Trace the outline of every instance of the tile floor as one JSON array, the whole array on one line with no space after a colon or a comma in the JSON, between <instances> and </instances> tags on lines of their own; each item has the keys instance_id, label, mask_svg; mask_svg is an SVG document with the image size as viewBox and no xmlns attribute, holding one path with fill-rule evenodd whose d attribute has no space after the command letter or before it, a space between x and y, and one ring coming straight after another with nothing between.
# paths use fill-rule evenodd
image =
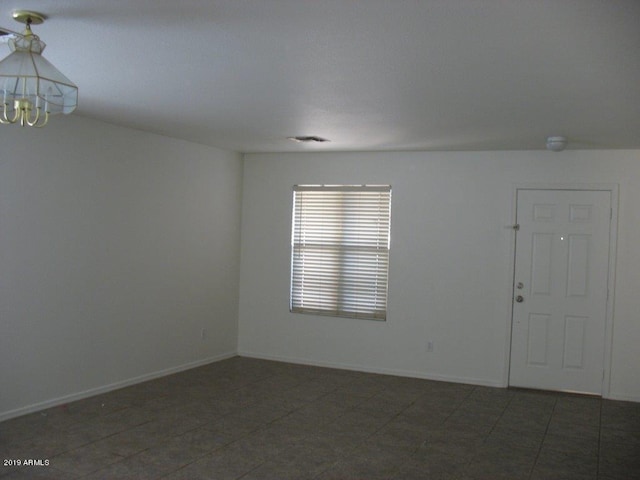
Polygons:
<instances>
[{"instance_id":1,"label":"tile floor","mask_svg":"<svg viewBox=\"0 0 640 480\"><path fill-rule=\"evenodd\" d=\"M431 479L631 480L640 478L640 404L563 394L472 386L305 366L236 357L224 361L0 423L0 450L3 460L42 460L43 466L2 466L0 480L33 478L68 479L163 479L167 480L230 479L256 480L261 479Z\"/></svg>"}]
</instances>

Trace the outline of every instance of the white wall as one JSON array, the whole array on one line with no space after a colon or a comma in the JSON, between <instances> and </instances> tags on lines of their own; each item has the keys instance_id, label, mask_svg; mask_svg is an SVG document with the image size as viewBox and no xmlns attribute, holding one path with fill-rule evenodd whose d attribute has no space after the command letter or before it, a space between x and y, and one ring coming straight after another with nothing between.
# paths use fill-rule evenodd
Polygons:
<instances>
[{"instance_id":1,"label":"white wall","mask_svg":"<svg viewBox=\"0 0 640 480\"><path fill-rule=\"evenodd\" d=\"M640 401L640 319L637 306L640 277L640 151L566 151L561 153L539 152L392 153L270 154L245 155L243 190L242 245L239 327L239 354L244 355L499 386L506 386L506 374L512 286L512 240L513 188L516 183L620 184L618 247L610 397ZM292 186L296 184L391 184L393 189L392 208L392 242L388 321L381 322L292 314L288 312L291 204ZM434 352L426 352L426 341L434 342Z\"/></svg>"},{"instance_id":2,"label":"white wall","mask_svg":"<svg viewBox=\"0 0 640 480\"><path fill-rule=\"evenodd\" d=\"M237 315L242 158L237 154L71 116L55 118L42 130L7 126L0 127L0 420L57 403L234 354L237 347ZM201 329L206 329L206 337L201 339Z\"/></svg>"}]
</instances>

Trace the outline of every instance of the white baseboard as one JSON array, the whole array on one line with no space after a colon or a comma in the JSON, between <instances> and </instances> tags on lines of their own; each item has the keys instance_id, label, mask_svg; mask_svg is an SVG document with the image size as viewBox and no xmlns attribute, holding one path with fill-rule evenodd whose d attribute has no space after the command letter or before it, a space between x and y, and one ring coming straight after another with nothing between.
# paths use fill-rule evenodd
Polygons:
<instances>
[{"instance_id":1,"label":"white baseboard","mask_svg":"<svg viewBox=\"0 0 640 480\"><path fill-rule=\"evenodd\" d=\"M31 413L97 395L129 386L198 367L237 356L237 352L233 351L173 367L135 377L110 384L40 402L16 409L4 412L0 412L0 421L1 421Z\"/></svg>"},{"instance_id":2,"label":"white baseboard","mask_svg":"<svg viewBox=\"0 0 640 480\"><path fill-rule=\"evenodd\" d=\"M331 368L380 374L392 375L413 378L483 386L505 388L506 386L500 382L496 382L483 379L440 375L408 370L392 369L365 366L361 365L348 364L320 361L315 361L303 358L270 355L246 351L239 351L237 355L244 357L284 362L305 365Z\"/></svg>"},{"instance_id":3,"label":"white baseboard","mask_svg":"<svg viewBox=\"0 0 640 480\"><path fill-rule=\"evenodd\" d=\"M16 409L0 413L0 422L9 419L97 395L129 386L191 369L237 356L306 365L381 374L393 375L405 377L502 388L507 387L500 382L489 381L485 379L432 374L408 370L382 368L359 365L320 361L315 361L303 358L270 355L246 351L234 351L150 373L106 385L48 400ZM634 402L640 402L640 396L611 392L607 399Z\"/></svg>"},{"instance_id":4,"label":"white baseboard","mask_svg":"<svg viewBox=\"0 0 640 480\"><path fill-rule=\"evenodd\" d=\"M634 395L623 394L619 394L614 392L610 392L608 396L605 398L612 400L626 401L640 403L640 396Z\"/></svg>"}]
</instances>

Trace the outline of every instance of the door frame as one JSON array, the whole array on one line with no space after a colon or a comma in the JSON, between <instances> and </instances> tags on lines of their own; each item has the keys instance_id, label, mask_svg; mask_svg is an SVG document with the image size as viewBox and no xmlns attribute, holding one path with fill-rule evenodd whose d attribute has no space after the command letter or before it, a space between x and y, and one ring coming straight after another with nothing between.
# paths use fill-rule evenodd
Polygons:
<instances>
[{"instance_id":1,"label":"door frame","mask_svg":"<svg viewBox=\"0 0 640 480\"><path fill-rule=\"evenodd\" d=\"M611 218L609 236L609 249L607 285L608 291L606 308L604 357L603 366L604 372L602 386L602 398L609 398L610 389L613 342L613 327L615 291L615 276L617 245L619 195L619 184L537 183L516 183L512 185L511 218L511 224L507 226L512 230L517 220L517 204L518 192L522 190L566 190L589 191L608 191L611 196ZM513 314L515 291L515 271L516 235L514 231L511 236L509 258L509 291L506 345L504 363L505 367L503 381L505 387L509 387L509 381L512 339Z\"/></svg>"}]
</instances>

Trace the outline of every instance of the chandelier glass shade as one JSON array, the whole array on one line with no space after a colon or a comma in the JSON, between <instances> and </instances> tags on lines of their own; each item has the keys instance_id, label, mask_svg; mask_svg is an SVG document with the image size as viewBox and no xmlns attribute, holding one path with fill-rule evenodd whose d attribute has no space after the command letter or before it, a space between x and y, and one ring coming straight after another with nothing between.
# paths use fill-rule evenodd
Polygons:
<instances>
[{"instance_id":1,"label":"chandelier glass shade","mask_svg":"<svg viewBox=\"0 0 640 480\"><path fill-rule=\"evenodd\" d=\"M41 55L46 45L31 31L30 20L24 33L12 36L8 41L12 53L0 62L0 95L2 99L2 107L0 111L0 123L5 124L17 123L23 126L43 127L48 121L50 115L61 113L68 114L75 110L77 103L78 87Z\"/></svg>"}]
</instances>

